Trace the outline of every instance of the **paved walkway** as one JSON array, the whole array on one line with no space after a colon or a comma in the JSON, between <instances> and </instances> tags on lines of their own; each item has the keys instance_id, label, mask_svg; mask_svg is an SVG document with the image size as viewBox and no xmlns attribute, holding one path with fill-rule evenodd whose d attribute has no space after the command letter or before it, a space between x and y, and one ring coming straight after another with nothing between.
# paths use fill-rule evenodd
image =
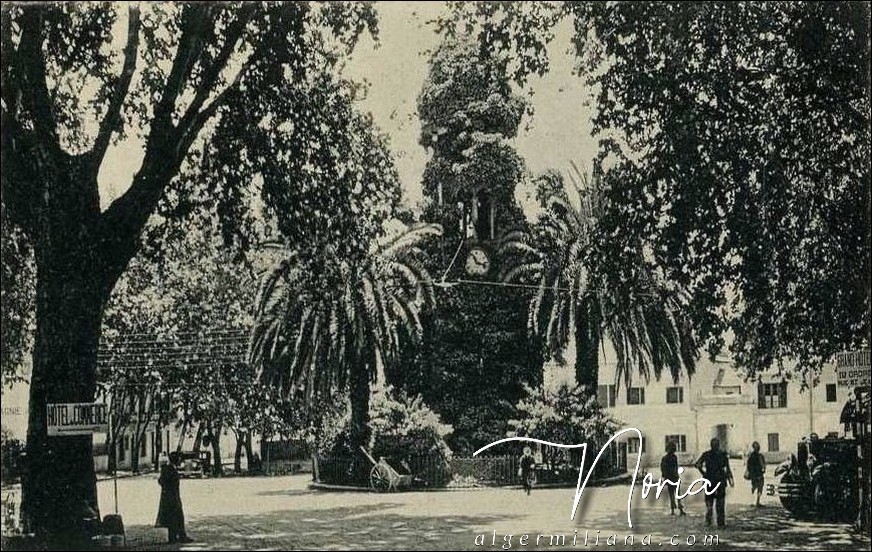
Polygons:
<instances>
[{"instance_id":1,"label":"paved walkway","mask_svg":"<svg viewBox=\"0 0 872 552\"><path fill-rule=\"evenodd\" d=\"M642 501L640 485L634 494L631 530L627 524L627 485L586 490L575 521L568 520L575 489L537 489L530 497L516 489L491 489L463 492L412 492L387 494L330 492L308 490L309 475L268 478L230 478L222 480L186 480L181 484L189 534L198 541L181 547L159 546L166 550L321 549L503 549L507 533L512 535L512 548L538 549L585 548L583 538L587 530L589 547L593 547L599 529L599 546L606 546L611 534L623 548L626 536L634 535L634 547L643 547L642 539L648 534L651 546L689 548L686 541L696 539L695 548L722 550L790 549L819 550L869 550L869 541L851 533L848 525L791 520L776 499L766 497L763 509L754 508L746 485L731 490L727 502L728 527L718 532L717 546L704 546L705 537L715 533L704 528L702 496L688 498L688 517L670 517L665 495L658 502L652 495ZM152 528L160 490L153 475L119 481L119 505L133 543L153 544L165 538L165 533ZM103 513L112 510L112 484L105 482L99 485ZM564 535L566 545L559 546L559 536L551 546L551 535ZM524 534L530 534L524 547L517 540ZM535 546L536 535L544 535ZM476 547L476 536L483 545Z\"/></svg>"}]
</instances>

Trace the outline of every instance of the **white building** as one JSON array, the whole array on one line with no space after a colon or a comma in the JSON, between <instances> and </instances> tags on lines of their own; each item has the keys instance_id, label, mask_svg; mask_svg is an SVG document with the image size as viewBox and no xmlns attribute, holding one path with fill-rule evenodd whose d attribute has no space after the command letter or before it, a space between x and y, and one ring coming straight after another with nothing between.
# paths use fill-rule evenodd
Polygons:
<instances>
[{"instance_id":1,"label":"white building","mask_svg":"<svg viewBox=\"0 0 872 552\"><path fill-rule=\"evenodd\" d=\"M816 432L820 437L840 432L839 415L852 390L837 387L835 371L832 367L825 368L816 387L802 391L800 383L793 381L785 382L775 376L764 376L758 381L744 381L735 365L728 359L709 360L705 355L697 364L696 374L690 379L685 374L675 383L667 373L658 381L643 382L635 381L629 386L615 384L615 361L602 354L604 361L600 365L598 397L600 402L626 427L637 427L644 436L641 448L637 438L628 439L619 445L619 453L626 448L628 465L635 465L637 454L642 453L642 466L657 466L668 441L676 442L681 464L692 464L701 453L708 449L711 437L718 437L731 456L740 457L749 451L753 442L758 441L768 462L781 462L795 451L796 443L805 435Z\"/></svg>"}]
</instances>

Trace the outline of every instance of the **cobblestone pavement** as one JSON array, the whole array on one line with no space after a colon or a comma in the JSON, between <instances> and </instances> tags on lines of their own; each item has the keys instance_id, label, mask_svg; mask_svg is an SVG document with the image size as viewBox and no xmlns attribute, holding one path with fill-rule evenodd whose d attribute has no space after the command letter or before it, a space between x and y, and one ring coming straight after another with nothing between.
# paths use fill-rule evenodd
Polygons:
<instances>
[{"instance_id":1,"label":"cobblestone pavement","mask_svg":"<svg viewBox=\"0 0 872 552\"><path fill-rule=\"evenodd\" d=\"M762 509L754 508L750 491L744 483L728 492L726 530L705 529L702 495L687 498L688 517L670 517L665 493L659 501L652 494L643 501L639 484L635 490L632 511L633 528L627 525L628 484L586 490L574 522L568 519L575 489L535 489L529 497L518 489L495 489L440 492L412 492L383 494L308 490L309 476L183 480L181 489L189 533L196 541L182 546L181 550L246 549L505 549L507 535L512 535L511 549L610 548L608 538L614 535L618 547L626 547L628 535L633 535L633 548L647 548L644 536L649 535L649 546L688 549L688 540L697 540L693 548L724 550L788 549L819 550L869 550L869 540L852 534L848 525L791 520L775 498L765 497ZM159 498L159 487L154 475L119 480L119 508L128 529L131 547L178 550L180 546L156 545L165 540L166 532L152 528ZM112 482L99 483L102 512L107 513L113 510ZM718 534L717 546L706 545L706 535ZM525 547L518 540L528 533ZM682 479L689 483L694 478L686 475ZM558 535L565 536L562 547Z\"/></svg>"}]
</instances>

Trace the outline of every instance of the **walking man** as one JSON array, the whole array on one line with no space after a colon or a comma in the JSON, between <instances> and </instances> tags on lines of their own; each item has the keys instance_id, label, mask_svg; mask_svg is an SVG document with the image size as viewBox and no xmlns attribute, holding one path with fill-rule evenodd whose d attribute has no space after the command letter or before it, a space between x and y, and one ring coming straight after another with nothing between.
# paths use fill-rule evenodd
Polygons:
<instances>
[{"instance_id":1,"label":"walking man","mask_svg":"<svg viewBox=\"0 0 872 552\"><path fill-rule=\"evenodd\" d=\"M716 489L711 495L706 492L705 500L706 508L706 526L711 526L713 506L716 511L718 528L725 528L725 507L726 485L734 486L734 480L729 464L728 454L720 449L720 442L719 438L712 438L710 444L711 448L702 454L694 465L710 483L710 488Z\"/></svg>"},{"instance_id":2,"label":"walking man","mask_svg":"<svg viewBox=\"0 0 872 552\"><path fill-rule=\"evenodd\" d=\"M519 474L521 476L524 490L529 495L531 492L534 482L535 475L534 470L535 461L530 447L524 447L523 454L520 459Z\"/></svg>"},{"instance_id":3,"label":"walking man","mask_svg":"<svg viewBox=\"0 0 872 552\"><path fill-rule=\"evenodd\" d=\"M680 478L679 469L679 463L676 453L677 447L674 441L669 441L666 446L666 454L662 457L660 465L662 478L666 479L673 482L678 482ZM670 501L671 515L675 515L676 502L680 515L685 516L684 507L680 498L676 500L676 487L672 485L667 485L666 488Z\"/></svg>"}]
</instances>

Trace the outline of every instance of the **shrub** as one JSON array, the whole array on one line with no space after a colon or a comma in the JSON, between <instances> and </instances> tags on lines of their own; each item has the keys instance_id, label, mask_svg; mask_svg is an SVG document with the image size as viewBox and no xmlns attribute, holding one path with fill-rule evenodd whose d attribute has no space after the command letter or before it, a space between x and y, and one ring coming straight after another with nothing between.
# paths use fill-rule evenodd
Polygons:
<instances>
[{"instance_id":1,"label":"shrub","mask_svg":"<svg viewBox=\"0 0 872 552\"><path fill-rule=\"evenodd\" d=\"M521 418L509 421L508 437L523 436L564 444L574 444L589 443L587 463L591 463L598 453L601 446L620 428L619 423L608 414L598 403L595 396L589 394L579 387L570 388L566 383L552 388L526 389L528 396L519 401L517 407ZM553 466L568 463L577 467L580 463L580 449L571 451L553 447L545 447L543 460Z\"/></svg>"},{"instance_id":2,"label":"shrub","mask_svg":"<svg viewBox=\"0 0 872 552\"><path fill-rule=\"evenodd\" d=\"M420 396L411 397L388 386L384 391L376 391L370 403L370 426L372 430L372 438L369 448L374 459L384 456L399 472L404 462L414 474L422 474L429 485L442 485L448 478L448 466L452 453L445 440L452 430L451 426L443 423L438 415L424 403ZM369 472L369 465L361 462L362 457L359 451L350 449L348 443L350 423L350 411L347 407L334 410L329 420L324 420L318 435L317 450L322 458L330 458L328 464L336 466L335 477L325 473L326 478L344 480L324 481L341 484L356 483L361 484Z\"/></svg>"},{"instance_id":3,"label":"shrub","mask_svg":"<svg viewBox=\"0 0 872 552\"><path fill-rule=\"evenodd\" d=\"M414 457L434 457L446 463L451 457L451 450L444 439L452 432L452 426L442 423L440 417L424 403L420 396L410 397L389 387L383 392L377 393L373 398L370 411L370 422L373 437L372 450L375 457L382 456L399 460Z\"/></svg>"}]
</instances>

